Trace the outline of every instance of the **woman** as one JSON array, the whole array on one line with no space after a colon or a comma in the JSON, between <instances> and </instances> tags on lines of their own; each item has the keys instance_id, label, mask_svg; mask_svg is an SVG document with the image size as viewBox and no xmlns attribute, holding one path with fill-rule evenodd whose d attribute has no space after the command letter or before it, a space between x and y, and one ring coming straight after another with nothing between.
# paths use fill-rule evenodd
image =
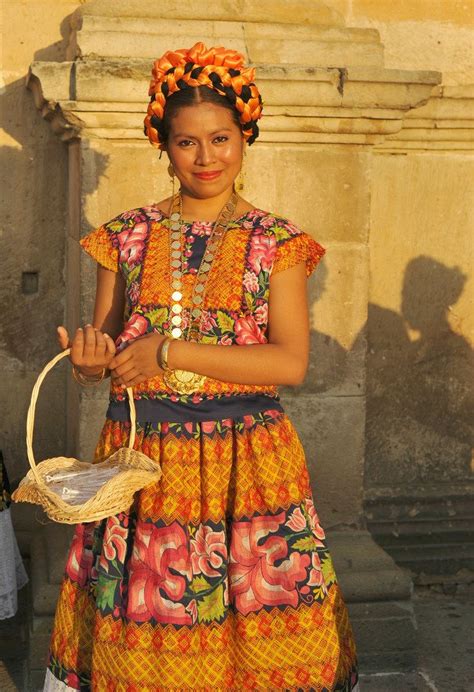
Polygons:
<instances>
[{"instance_id":1,"label":"woman","mask_svg":"<svg viewBox=\"0 0 474 692\"><path fill-rule=\"evenodd\" d=\"M162 479L137 494L130 511L100 522L80 525L75 532L58 603L45 690L182 690L255 689L356 690L355 650L350 626L313 503L303 448L279 402L277 384L301 384L308 364L307 278L323 254L324 248L284 219L252 206L234 191L245 148L257 138L261 104L252 69L243 67L243 57L234 51L206 47L200 43L188 50L169 52L155 63L145 130L151 142L166 152L181 191L157 204L125 212L87 236L81 244L99 263L94 323L76 331L71 343L65 328L58 328L61 347L71 346L76 379L90 385L111 374L111 399L97 451L99 461L128 440L129 418L123 387L133 385L137 409L139 449L162 463Z\"/></svg>"},{"instance_id":2,"label":"woman","mask_svg":"<svg viewBox=\"0 0 474 692\"><path fill-rule=\"evenodd\" d=\"M1 557L0 564L0 620L10 618L16 614L18 607L18 600L17 591L23 587L29 581L25 570L15 535L10 512L10 504L11 504L9 483L2 452L0 450L0 553Z\"/></svg>"}]
</instances>

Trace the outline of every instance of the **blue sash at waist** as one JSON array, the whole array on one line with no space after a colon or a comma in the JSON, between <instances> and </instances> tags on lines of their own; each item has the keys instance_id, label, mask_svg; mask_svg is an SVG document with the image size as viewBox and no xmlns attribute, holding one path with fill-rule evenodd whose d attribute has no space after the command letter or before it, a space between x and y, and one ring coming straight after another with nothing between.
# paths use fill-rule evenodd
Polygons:
<instances>
[{"instance_id":1,"label":"blue sash at waist","mask_svg":"<svg viewBox=\"0 0 474 692\"><path fill-rule=\"evenodd\" d=\"M192 421L202 421L221 420L227 418L237 418L247 414L252 414L271 409L284 412L279 397L273 397L262 394L252 394L248 395L235 395L203 400L196 404L170 401L170 399L139 399L134 401L137 413L137 422L142 423L174 422L181 423ZM126 422L130 421L128 401L111 401L106 414L108 419L116 421Z\"/></svg>"}]
</instances>

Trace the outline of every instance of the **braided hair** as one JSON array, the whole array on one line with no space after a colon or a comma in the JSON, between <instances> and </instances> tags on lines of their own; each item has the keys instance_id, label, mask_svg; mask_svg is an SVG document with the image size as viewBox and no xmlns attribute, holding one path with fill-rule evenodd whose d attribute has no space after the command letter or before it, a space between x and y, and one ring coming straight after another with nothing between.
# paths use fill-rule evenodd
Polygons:
<instances>
[{"instance_id":1,"label":"braided hair","mask_svg":"<svg viewBox=\"0 0 474 692\"><path fill-rule=\"evenodd\" d=\"M234 113L234 119L240 126L244 138L250 146L260 133L257 122L262 112L262 99L254 82L255 68L244 68L244 57L236 51L219 48L208 48L200 41L190 49L181 49L177 51L169 51L154 63L149 91L150 98L144 130L152 145L163 149L166 144L168 131L166 108L168 101L175 93L197 88L201 95L194 99L179 99L188 103L200 100L210 101L229 107ZM220 101L205 94L209 89L223 97Z\"/></svg>"}]
</instances>

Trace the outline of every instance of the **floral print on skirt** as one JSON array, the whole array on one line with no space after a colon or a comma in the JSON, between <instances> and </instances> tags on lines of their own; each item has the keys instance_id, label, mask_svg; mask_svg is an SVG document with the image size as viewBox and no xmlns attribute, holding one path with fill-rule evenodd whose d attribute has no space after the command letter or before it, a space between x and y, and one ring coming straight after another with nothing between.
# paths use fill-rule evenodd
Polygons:
<instances>
[{"instance_id":1,"label":"floral print on skirt","mask_svg":"<svg viewBox=\"0 0 474 692\"><path fill-rule=\"evenodd\" d=\"M290 419L282 411L269 409L252 415L202 422L146 424L139 426L136 448L160 461L163 473L159 482L141 491L129 511L101 521L77 526L70 548L56 614L49 656L46 690L142 691L181 690L315 690L319 692L356 690L357 679L355 648L349 620L312 498L304 452ZM106 420L97 451L97 459L107 456L127 440L129 423Z\"/></svg>"}]
</instances>

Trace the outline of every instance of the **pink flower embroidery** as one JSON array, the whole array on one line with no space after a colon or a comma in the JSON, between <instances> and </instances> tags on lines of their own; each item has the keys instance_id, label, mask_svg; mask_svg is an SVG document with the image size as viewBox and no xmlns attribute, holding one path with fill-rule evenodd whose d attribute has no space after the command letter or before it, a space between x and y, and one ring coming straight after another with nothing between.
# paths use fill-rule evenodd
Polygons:
<instances>
[{"instance_id":1,"label":"pink flower embroidery","mask_svg":"<svg viewBox=\"0 0 474 692\"><path fill-rule=\"evenodd\" d=\"M266 325L268 321L268 305L266 302L265 304L259 305L256 309L254 313L255 321L260 325Z\"/></svg>"},{"instance_id":2,"label":"pink flower embroidery","mask_svg":"<svg viewBox=\"0 0 474 692\"><path fill-rule=\"evenodd\" d=\"M208 332L213 330L217 325L217 320L213 317L211 312L207 310L203 312L200 323L200 328L202 332Z\"/></svg>"},{"instance_id":3,"label":"pink flower embroidery","mask_svg":"<svg viewBox=\"0 0 474 692\"><path fill-rule=\"evenodd\" d=\"M205 236L210 235L212 230L213 224L209 222L194 222L191 227L191 231L194 235L201 236Z\"/></svg>"},{"instance_id":4,"label":"pink flower embroidery","mask_svg":"<svg viewBox=\"0 0 474 692\"><path fill-rule=\"evenodd\" d=\"M322 587L323 593L327 593L327 588L324 581L324 577L322 572L321 563L318 555L316 551L312 553L312 562L308 580L307 585L310 586Z\"/></svg>"},{"instance_id":5,"label":"pink flower embroidery","mask_svg":"<svg viewBox=\"0 0 474 692\"><path fill-rule=\"evenodd\" d=\"M79 690L80 688L80 680L77 674L71 672L67 674L66 681L66 685L71 688L75 690Z\"/></svg>"},{"instance_id":6,"label":"pink flower embroidery","mask_svg":"<svg viewBox=\"0 0 474 692\"><path fill-rule=\"evenodd\" d=\"M267 229L272 227L275 226L275 217L271 215L266 215L261 218L259 222L260 227Z\"/></svg>"},{"instance_id":7,"label":"pink flower embroidery","mask_svg":"<svg viewBox=\"0 0 474 692\"><path fill-rule=\"evenodd\" d=\"M140 286L138 282L134 281L130 285L128 289L128 293L129 299L132 304L135 304L138 300L140 292Z\"/></svg>"},{"instance_id":8,"label":"pink flower embroidery","mask_svg":"<svg viewBox=\"0 0 474 692\"><path fill-rule=\"evenodd\" d=\"M238 344L243 344L245 345L259 343L266 343L266 340L264 336L252 316L238 318L235 322L235 326L236 340Z\"/></svg>"},{"instance_id":9,"label":"pink flower embroidery","mask_svg":"<svg viewBox=\"0 0 474 692\"><path fill-rule=\"evenodd\" d=\"M120 262L125 263L132 267L140 263L142 259L145 246L145 242L148 232L148 225L143 222L137 224L131 229L126 229L117 234L118 245L120 252Z\"/></svg>"},{"instance_id":10,"label":"pink flower embroidery","mask_svg":"<svg viewBox=\"0 0 474 692\"><path fill-rule=\"evenodd\" d=\"M246 291L251 292L257 292L259 287L258 281L257 277L255 273L251 271L246 271L243 278L243 285Z\"/></svg>"},{"instance_id":11,"label":"pink flower embroidery","mask_svg":"<svg viewBox=\"0 0 474 692\"><path fill-rule=\"evenodd\" d=\"M307 498L304 500L305 504L305 508L309 518L311 530L316 540L316 544L321 547L325 547L324 546L325 533L319 522L319 518L315 509L313 501L311 498Z\"/></svg>"},{"instance_id":12,"label":"pink flower embroidery","mask_svg":"<svg viewBox=\"0 0 474 692\"><path fill-rule=\"evenodd\" d=\"M92 540L91 536L94 529L94 524L80 524L74 533L66 564L66 572L69 578L81 587L84 587L90 577L94 561L94 556L91 547Z\"/></svg>"},{"instance_id":13,"label":"pink flower embroidery","mask_svg":"<svg viewBox=\"0 0 474 692\"><path fill-rule=\"evenodd\" d=\"M157 527L149 522L137 521L135 542L130 564L130 572L127 610L127 616L139 623L152 618L161 623L183 624L192 624L192 618L180 601L185 593L187 581L193 577L186 534L181 526L175 522L169 526Z\"/></svg>"},{"instance_id":14,"label":"pink flower embroidery","mask_svg":"<svg viewBox=\"0 0 474 692\"><path fill-rule=\"evenodd\" d=\"M154 221L162 221L165 215L162 211L156 208L152 207L145 207L145 210L149 218Z\"/></svg>"},{"instance_id":15,"label":"pink flower embroidery","mask_svg":"<svg viewBox=\"0 0 474 692\"><path fill-rule=\"evenodd\" d=\"M254 235L251 240L251 244L248 259L248 261L253 271L257 274L262 270L270 271L276 252L276 240L275 236L258 235Z\"/></svg>"},{"instance_id":16,"label":"pink flower embroidery","mask_svg":"<svg viewBox=\"0 0 474 692\"><path fill-rule=\"evenodd\" d=\"M198 529L195 535L195 539L191 539L191 557L193 572L195 574L203 574L209 577L221 576L217 569L223 565L223 561L227 558L227 548L225 542L225 535L224 531L216 532L209 527L202 524Z\"/></svg>"},{"instance_id":17,"label":"pink flower embroidery","mask_svg":"<svg viewBox=\"0 0 474 692\"><path fill-rule=\"evenodd\" d=\"M225 346L232 345L233 342L231 338L226 334L224 334L218 341L218 343Z\"/></svg>"},{"instance_id":18,"label":"pink flower embroidery","mask_svg":"<svg viewBox=\"0 0 474 692\"><path fill-rule=\"evenodd\" d=\"M285 520L285 512L274 516L257 516L248 521L236 522L234 526L229 568L231 594L235 601L235 607L244 615L260 610L264 605L291 605L295 607L298 602L297 582L305 580L307 575L306 569L311 561L308 555L295 552L288 556L288 544L282 536L269 536L270 533L276 532ZM276 561L282 561L279 565L275 566Z\"/></svg>"},{"instance_id":19,"label":"pink flower embroidery","mask_svg":"<svg viewBox=\"0 0 474 692\"><path fill-rule=\"evenodd\" d=\"M203 433L205 433L209 434L213 432L214 432L216 425L216 421L202 421L201 424L201 429Z\"/></svg>"},{"instance_id":20,"label":"pink flower embroidery","mask_svg":"<svg viewBox=\"0 0 474 692\"><path fill-rule=\"evenodd\" d=\"M125 219L129 219L134 218L134 220L142 221L146 218L144 214L138 213L140 212L136 209L132 209L124 212L121 214L121 218Z\"/></svg>"},{"instance_id":21,"label":"pink flower embroidery","mask_svg":"<svg viewBox=\"0 0 474 692\"><path fill-rule=\"evenodd\" d=\"M117 339L115 344L118 346L133 339L140 337L147 333L149 322L144 316L134 312L124 327L124 329Z\"/></svg>"},{"instance_id":22,"label":"pink flower embroidery","mask_svg":"<svg viewBox=\"0 0 474 692\"><path fill-rule=\"evenodd\" d=\"M123 563L126 555L126 542L128 533L128 529L121 525L117 517L113 516L107 520L103 544L103 553L106 560L110 561L117 558L118 562Z\"/></svg>"},{"instance_id":23,"label":"pink flower embroidery","mask_svg":"<svg viewBox=\"0 0 474 692\"><path fill-rule=\"evenodd\" d=\"M303 530L307 529L307 522L305 517L303 513L298 506L292 513L290 517L286 522L285 525L297 532L303 531Z\"/></svg>"},{"instance_id":24,"label":"pink flower embroidery","mask_svg":"<svg viewBox=\"0 0 474 692\"><path fill-rule=\"evenodd\" d=\"M197 604L195 599L194 599L186 606L185 610L190 614L193 625L197 620Z\"/></svg>"}]
</instances>

